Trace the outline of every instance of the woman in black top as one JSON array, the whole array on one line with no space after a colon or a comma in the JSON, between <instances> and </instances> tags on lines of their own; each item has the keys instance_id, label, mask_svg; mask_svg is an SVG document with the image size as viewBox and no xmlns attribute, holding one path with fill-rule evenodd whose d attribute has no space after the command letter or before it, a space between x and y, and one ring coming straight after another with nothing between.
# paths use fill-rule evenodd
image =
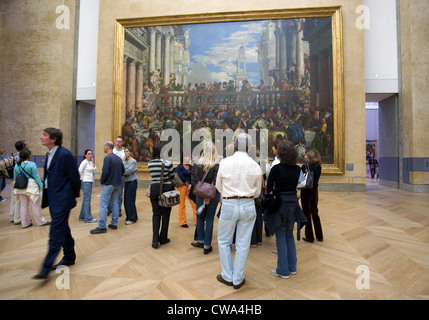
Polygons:
<instances>
[{"instance_id":1,"label":"woman in black top","mask_svg":"<svg viewBox=\"0 0 429 320\"><path fill-rule=\"evenodd\" d=\"M308 165L310 171L314 171L313 185L313 189L301 189L301 202L302 208L306 217L308 221L305 228L305 236L302 240L312 243L314 242L313 225L317 241L323 241L323 236L322 227L318 213L318 183L321 173L321 159L320 155L318 151L314 149L307 149L305 155L305 159L306 163L301 168L304 174L306 171L306 165Z\"/></svg>"},{"instance_id":2,"label":"woman in black top","mask_svg":"<svg viewBox=\"0 0 429 320\"><path fill-rule=\"evenodd\" d=\"M271 192L275 190L280 193L282 205L277 211L266 215L266 223L270 234L276 233L276 243L278 255L277 268L269 271L272 275L286 279L292 274L296 274L297 266L296 248L293 235L294 223L298 222L298 240L300 239L299 234L300 230L307 220L300 206L298 201L296 188L299 181L304 179L300 168L297 164L298 153L294 145L290 141L279 142L277 156L281 162L277 165L273 166L269 174L267 185L267 191Z\"/></svg>"}]
</instances>

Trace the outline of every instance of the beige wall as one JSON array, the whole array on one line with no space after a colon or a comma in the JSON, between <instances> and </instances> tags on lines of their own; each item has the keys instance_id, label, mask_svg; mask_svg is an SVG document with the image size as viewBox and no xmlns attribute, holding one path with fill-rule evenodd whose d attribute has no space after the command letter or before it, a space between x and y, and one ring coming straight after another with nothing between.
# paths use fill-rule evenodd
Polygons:
<instances>
[{"instance_id":1,"label":"beige wall","mask_svg":"<svg viewBox=\"0 0 429 320\"><path fill-rule=\"evenodd\" d=\"M0 19L1 23L0 32L0 63L1 67L0 88L0 149L6 149L8 154L15 151L14 143L18 140L24 139L28 142L33 154L37 155L45 154L47 150L40 145L39 137L45 127L60 127L64 134L64 146L70 148L74 139L73 124L75 70L74 64L75 58L75 18L76 0L67 0L63 2L70 10L70 29L58 29L55 22L60 15L56 13L56 8L64 1L40 0L0 1Z\"/></svg>"},{"instance_id":2,"label":"beige wall","mask_svg":"<svg viewBox=\"0 0 429 320\"><path fill-rule=\"evenodd\" d=\"M402 139L403 153L404 158L429 158L429 153L428 149L429 141L429 132L428 128L429 120L429 92L428 88L429 78L429 4L429 0L415 1L407 1L401 0L399 7L400 16L401 70L401 84L402 88L400 96L402 109L403 133ZM429 172L415 171L410 173L410 185L429 185Z\"/></svg>"},{"instance_id":3,"label":"beige wall","mask_svg":"<svg viewBox=\"0 0 429 320\"><path fill-rule=\"evenodd\" d=\"M344 176L323 177L321 183L347 183L347 176L365 176L365 92L364 69L364 38L363 30L359 30L355 23L357 18L356 7L362 4L362 0L350 1L329 0L309 1L298 0L292 1L276 1L262 2L258 0L238 1L234 2L222 0L212 1L193 1L187 0L175 1L173 6L170 1L145 1L144 6L140 0L129 0L125 7L121 1L111 0L102 0L100 4L100 17L98 59L96 127L96 159L103 159L102 146L106 140L113 139L116 133L112 132L113 82L113 75L115 19L136 18L156 16L210 13L226 11L232 12L237 11L267 10L310 7L342 6L343 14L344 75L345 115L345 163L354 163L354 171L346 172Z\"/></svg>"},{"instance_id":4,"label":"beige wall","mask_svg":"<svg viewBox=\"0 0 429 320\"><path fill-rule=\"evenodd\" d=\"M14 151L14 142L20 139L27 139L34 154L43 155L46 150L40 145L39 137L43 128L50 126L59 127L64 131L64 145L69 148L73 147L75 136L75 97L76 26L75 19L79 0L58 1L54 0L2 0L0 4L0 75L0 148L10 153ZM354 163L354 171L348 171L342 176L323 177L321 182L328 186L337 186L338 190L350 177L365 175L364 143L365 139L364 34L356 26L356 8L364 0L274 0L267 2L256 0L239 1L213 0L181 0L172 2L168 0L130 0L126 1L102 0L100 4L96 126L96 151L97 165L101 167L104 156L102 148L105 141L113 139L115 134L112 129L114 34L115 19L218 12L251 11L309 7L342 6L343 12L345 125L345 163ZM398 10L400 14L400 41L401 82L400 103L402 110L402 146L404 158L429 158L427 148L429 137L427 133L429 92L427 88L429 69L428 0L414 1L400 0ZM59 16L55 9L63 2L70 10L70 29L58 29L55 24ZM411 172L410 184L429 185L429 172ZM359 184L365 181L357 179Z\"/></svg>"}]
</instances>

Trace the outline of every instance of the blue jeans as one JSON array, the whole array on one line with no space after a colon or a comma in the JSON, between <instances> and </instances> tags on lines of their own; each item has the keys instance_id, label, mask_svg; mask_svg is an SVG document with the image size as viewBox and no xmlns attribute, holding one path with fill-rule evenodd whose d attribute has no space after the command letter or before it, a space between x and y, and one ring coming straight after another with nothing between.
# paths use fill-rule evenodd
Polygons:
<instances>
[{"instance_id":1,"label":"blue jeans","mask_svg":"<svg viewBox=\"0 0 429 320\"><path fill-rule=\"evenodd\" d=\"M235 285L240 284L244 278L244 271L250 246L251 238L256 217L256 212L254 199L223 199L222 206L218 227L218 241L220 261L222 269L222 276L224 280L231 282ZM236 230L236 237L235 244L236 250L234 264L232 260L231 245L233 240L234 232Z\"/></svg>"},{"instance_id":2,"label":"blue jeans","mask_svg":"<svg viewBox=\"0 0 429 320\"><path fill-rule=\"evenodd\" d=\"M112 220L111 224L116 226L118 222L119 214L118 199L121 185L103 185L100 197L99 214L100 217L98 227L101 228L106 228L107 213L108 209L109 201L112 201Z\"/></svg>"},{"instance_id":3,"label":"blue jeans","mask_svg":"<svg viewBox=\"0 0 429 320\"><path fill-rule=\"evenodd\" d=\"M119 212L121 212L123 199L123 194L125 182L122 178L121 180L121 184L119 186L119 193L117 201L118 204ZM113 209L112 198L109 202L108 206L108 210L111 210L113 213Z\"/></svg>"},{"instance_id":4,"label":"blue jeans","mask_svg":"<svg viewBox=\"0 0 429 320\"><path fill-rule=\"evenodd\" d=\"M85 222L88 222L93 220L93 218L91 212L91 199L93 184L92 182L83 182L81 187L83 195L83 200L81 209L79 217L79 220L85 220Z\"/></svg>"},{"instance_id":5,"label":"blue jeans","mask_svg":"<svg viewBox=\"0 0 429 320\"><path fill-rule=\"evenodd\" d=\"M293 233L294 223L287 223L285 227L278 227L275 232L276 238L276 244L278 253L278 257L277 266L276 272L281 275L285 276L289 276L290 272L296 272L297 262L296 252L296 248Z\"/></svg>"},{"instance_id":6,"label":"blue jeans","mask_svg":"<svg viewBox=\"0 0 429 320\"><path fill-rule=\"evenodd\" d=\"M198 242L204 243L204 248L208 249L211 245L212 241L213 229L214 218L216 211L220 198L220 194L218 192L215 199L211 200L209 204L201 215L197 215L197 232ZM204 198L197 196L196 199L196 205L198 209L203 203Z\"/></svg>"}]
</instances>

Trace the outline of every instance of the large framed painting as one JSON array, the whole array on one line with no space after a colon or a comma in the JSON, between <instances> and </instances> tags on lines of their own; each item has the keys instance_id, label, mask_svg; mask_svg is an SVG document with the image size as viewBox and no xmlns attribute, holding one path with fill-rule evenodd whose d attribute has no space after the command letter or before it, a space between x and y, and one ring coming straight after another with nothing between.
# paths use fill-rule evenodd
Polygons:
<instances>
[{"instance_id":1,"label":"large framed painting","mask_svg":"<svg viewBox=\"0 0 429 320\"><path fill-rule=\"evenodd\" d=\"M196 160L201 150L201 139L211 139L215 142L220 158L227 156L228 147L236 133L244 131L251 135L256 157L269 161L273 159L272 144L277 138L291 141L296 145L301 162L306 148L316 148L321 155L325 174L334 175L344 174L344 111L343 76L342 21L341 7L304 9L215 13L116 20L115 33L113 131L115 135L123 135L126 144L132 147L140 169L144 170L151 159L153 146L157 143L165 144L168 156L175 162L180 162L183 158Z\"/></svg>"}]
</instances>

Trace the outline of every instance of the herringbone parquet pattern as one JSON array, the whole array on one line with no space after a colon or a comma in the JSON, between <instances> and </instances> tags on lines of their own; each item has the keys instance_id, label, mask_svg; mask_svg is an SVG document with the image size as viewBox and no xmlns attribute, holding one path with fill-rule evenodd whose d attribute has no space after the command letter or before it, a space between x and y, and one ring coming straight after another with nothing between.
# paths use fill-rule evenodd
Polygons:
<instances>
[{"instance_id":1,"label":"herringbone parquet pattern","mask_svg":"<svg viewBox=\"0 0 429 320\"><path fill-rule=\"evenodd\" d=\"M137 202L139 221L132 225L125 225L125 216L121 217L118 229L99 235L92 235L88 232L97 225L77 221L82 199L71 214L70 225L76 242L77 262L69 268L69 289L61 289L63 273L52 272L48 281L39 281L30 279L38 271L47 249L49 227L32 227L24 229L9 222L10 186L1 194L9 200L0 204L0 299L48 299L52 300L73 299L176 299L180 300L217 299L235 300L310 299L429 299L429 199L427 194L416 194L369 184L365 193L329 192L320 192L320 214L324 230L325 241L312 244L301 241L297 243L298 267L297 275L282 279L271 276L269 270L276 266L275 239L264 236L262 245L250 250L245 273L246 283L239 291L218 282L215 277L220 271L217 243L217 217L215 223L212 254L204 255L202 249L191 247L195 227L188 203L188 218L189 230L179 227L177 206L172 211L169 235L171 242L156 250L151 247L152 217L150 202L145 196L146 189L139 189ZM101 188L97 187L93 192L93 216L98 218L98 201ZM362 282L359 266L367 267L369 277ZM368 288L358 289L357 282L369 284ZM45 209L41 211L49 222L49 211Z\"/></svg>"}]
</instances>

